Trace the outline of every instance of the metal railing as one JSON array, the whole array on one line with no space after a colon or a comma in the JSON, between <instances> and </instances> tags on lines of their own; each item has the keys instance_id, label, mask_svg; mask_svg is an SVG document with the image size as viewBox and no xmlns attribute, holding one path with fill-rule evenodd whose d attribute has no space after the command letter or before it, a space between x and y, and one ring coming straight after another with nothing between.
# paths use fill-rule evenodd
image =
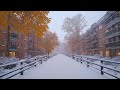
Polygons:
<instances>
[{"instance_id":1,"label":"metal railing","mask_svg":"<svg viewBox=\"0 0 120 90\"><path fill-rule=\"evenodd\" d=\"M80 62L81 62L81 64L84 62L86 62L88 68L90 66L100 71L102 76L103 74L104 76L104 73L118 79L120 79L120 77L119 77L104 70L104 68L112 71L117 72L120 74L120 70L110 67L109 67L106 65L103 64L106 62L116 64L118 64L119 66L120 62L112 61L104 59L101 59L89 57L80 55L73 55L72 58L77 61ZM100 61L100 64L96 63L90 60L96 60ZM95 67L95 66L99 66L100 68Z\"/></svg>"},{"instance_id":2,"label":"metal railing","mask_svg":"<svg viewBox=\"0 0 120 90\"><path fill-rule=\"evenodd\" d=\"M16 75L21 74L19 75L23 75L23 72L33 67L37 67L35 66L40 63L41 64L45 61L47 61L47 59L52 57L53 56L49 56L49 57L46 55L42 56L37 56L33 58L32 58L29 60L22 60L15 62L3 65L0 65L0 70L1 68L5 70L7 69L8 71L8 69L13 67L13 66L17 67L7 72L0 74L0 79L9 79Z\"/></svg>"}]
</instances>

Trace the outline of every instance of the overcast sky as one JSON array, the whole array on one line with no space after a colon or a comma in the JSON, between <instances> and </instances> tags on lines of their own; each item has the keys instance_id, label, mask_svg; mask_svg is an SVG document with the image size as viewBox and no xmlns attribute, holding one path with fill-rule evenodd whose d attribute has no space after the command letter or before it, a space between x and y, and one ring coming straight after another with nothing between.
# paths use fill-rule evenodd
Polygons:
<instances>
[{"instance_id":1,"label":"overcast sky","mask_svg":"<svg viewBox=\"0 0 120 90\"><path fill-rule=\"evenodd\" d=\"M51 18L51 22L49 24L49 30L56 33L60 41L63 41L64 39L65 34L66 34L62 29L62 25L64 21L65 18L68 17L72 17L80 13L84 16L87 22L87 26L84 30L84 31L90 28L90 27L93 23L98 21L106 12L107 11L50 11L49 16Z\"/></svg>"}]
</instances>

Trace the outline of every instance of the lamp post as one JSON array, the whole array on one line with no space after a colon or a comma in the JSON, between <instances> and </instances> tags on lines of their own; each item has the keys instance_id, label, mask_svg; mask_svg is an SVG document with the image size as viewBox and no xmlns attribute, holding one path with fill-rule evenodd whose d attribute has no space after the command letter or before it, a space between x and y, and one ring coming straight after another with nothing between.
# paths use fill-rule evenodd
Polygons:
<instances>
[{"instance_id":1,"label":"lamp post","mask_svg":"<svg viewBox=\"0 0 120 90\"><path fill-rule=\"evenodd\" d=\"M46 33L46 54L48 58L48 48L47 37L48 39L47 34L47 30Z\"/></svg>"}]
</instances>

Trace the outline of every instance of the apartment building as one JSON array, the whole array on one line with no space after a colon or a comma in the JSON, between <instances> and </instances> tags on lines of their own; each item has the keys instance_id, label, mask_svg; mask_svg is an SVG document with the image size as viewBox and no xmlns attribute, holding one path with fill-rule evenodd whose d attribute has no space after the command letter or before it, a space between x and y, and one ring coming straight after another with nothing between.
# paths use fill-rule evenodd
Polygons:
<instances>
[{"instance_id":1,"label":"apartment building","mask_svg":"<svg viewBox=\"0 0 120 90\"><path fill-rule=\"evenodd\" d=\"M0 57L11 57L9 58L13 57L20 58L20 59L26 57L27 53L26 41L24 37L24 35L19 32L17 32L17 31L13 29L11 25L8 25L8 26L4 31L1 27L0 34Z\"/></svg>"},{"instance_id":2,"label":"apartment building","mask_svg":"<svg viewBox=\"0 0 120 90\"><path fill-rule=\"evenodd\" d=\"M108 55L108 56L112 57L116 56L120 56L120 11L110 11L112 12L107 12L106 14L107 18L105 22L105 23L107 30L105 33L105 38L106 40L105 45L107 49Z\"/></svg>"}]
</instances>

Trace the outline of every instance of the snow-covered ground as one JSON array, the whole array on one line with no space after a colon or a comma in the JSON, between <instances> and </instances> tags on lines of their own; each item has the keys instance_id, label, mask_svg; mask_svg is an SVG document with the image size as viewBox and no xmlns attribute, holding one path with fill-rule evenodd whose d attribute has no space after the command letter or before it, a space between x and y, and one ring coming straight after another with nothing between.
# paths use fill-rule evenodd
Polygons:
<instances>
[{"instance_id":1,"label":"snow-covered ground","mask_svg":"<svg viewBox=\"0 0 120 90\"><path fill-rule=\"evenodd\" d=\"M59 54L49 59L45 63L37 65L37 67L34 67L26 71L25 71L23 76L21 75L14 76L14 77L10 79L111 79L113 78L105 75L101 75L100 72L101 71L98 71L90 67L89 68L84 64L79 63L69 57L66 56L61 54Z\"/></svg>"}]
</instances>

